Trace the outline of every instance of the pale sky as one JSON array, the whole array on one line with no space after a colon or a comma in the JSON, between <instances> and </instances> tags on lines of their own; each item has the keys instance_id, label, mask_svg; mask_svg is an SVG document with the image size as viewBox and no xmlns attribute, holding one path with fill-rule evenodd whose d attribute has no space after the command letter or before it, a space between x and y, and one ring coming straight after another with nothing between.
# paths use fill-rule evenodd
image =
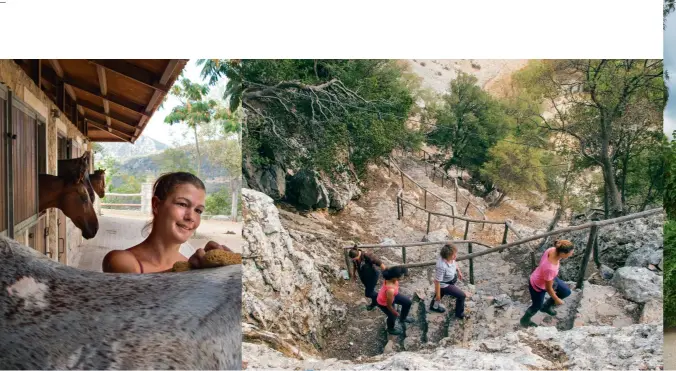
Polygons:
<instances>
[{"instance_id":1,"label":"pale sky","mask_svg":"<svg viewBox=\"0 0 676 371\"><path fill-rule=\"evenodd\" d=\"M157 110L154 114L143 132L142 136L147 136L170 146L185 144L194 144L194 134L184 123L171 125L163 122L165 118L170 111L179 104L178 99L170 95L162 107ZM206 85L207 81L202 79L200 75L201 67L196 65L197 59L190 59L186 65L183 72L183 76L189 79L193 82L197 82ZM218 90L224 83L225 77L215 86L211 87L211 91Z\"/></svg>"},{"instance_id":2,"label":"pale sky","mask_svg":"<svg viewBox=\"0 0 676 371\"><path fill-rule=\"evenodd\" d=\"M670 79L666 82L669 92L669 98L664 114L664 132L671 138L673 130L676 130L676 87L674 84L674 79L676 79L676 44L676 13L672 13L667 17L666 24L666 28L664 32L664 45L663 49L665 70L670 74Z\"/></svg>"}]
</instances>

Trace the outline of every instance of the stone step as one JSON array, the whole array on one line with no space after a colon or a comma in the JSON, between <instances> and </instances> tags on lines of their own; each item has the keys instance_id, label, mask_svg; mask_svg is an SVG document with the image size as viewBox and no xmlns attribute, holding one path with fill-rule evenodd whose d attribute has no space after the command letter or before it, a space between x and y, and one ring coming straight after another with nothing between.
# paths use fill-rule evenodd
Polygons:
<instances>
[{"instance_id":1,"label":"stone step","mask_svg":"<svg viewBox=\"0 0 676 371\"><path fill-rule=\"evenodd\" d=\"M597 285L586 282L579 299L579 305L574 314L574 319L567 329L584 326L604 326L623 327L638 323L638 319L640 315L640 306L626 299L612 286Z\"/></svg>"}]
</instances>

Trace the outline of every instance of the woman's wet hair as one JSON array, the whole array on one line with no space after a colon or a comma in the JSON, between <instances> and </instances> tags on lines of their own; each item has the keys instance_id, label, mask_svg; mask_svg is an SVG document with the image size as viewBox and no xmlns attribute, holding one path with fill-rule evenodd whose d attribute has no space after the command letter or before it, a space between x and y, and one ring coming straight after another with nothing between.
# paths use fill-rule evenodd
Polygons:
<instances>
[{"instance_id":1,"label":"woman's wet hair","mask_svg":"<svg viewBox=\"0 0 676 371\"><path fill-rule=\"evenodd\" d=\"M153 187L153 196L157 197L161 200L165 200L173 191L176 186L186 184L191 184L197 188L202 190L206 190L204 183L196 176L187 172L173 172L161 175L156 181Z\"/></svg>"},{"instance_id":2,"label":"woman's wet hair","mask_svg":"<svg viewBox=\"0 0 676 371\"><path fill-rule=\"evenodd\" d=\"M574 248L574 245L571 241L567 240L556 240L554 244L556 251L558 255L567 254L571 252Z\"/></svg>"},{"instance_id":3,"label":"woman's wet hair","mask_svg":"<svg viewBox=\"0 0 676 371\"><path fill-rule=\"evenodd\" d=\"M166 200L170 194L174 191L175 187L184 184L190 184L194 186L198 189L206 191L206 188L203 182L196 176L187 172L174 172L162 174L156 181L153 186L153 196L162 201ZM148 235L154 221L154 217L143 228L142 233Z\"/></svg>"},{"instance_id":4,"label":"woman's wet hair","mask_svg":"<svg viewBox=\"0 0 676 371\"><path fill-rule=\"evenodd\" d=\"M348 252L348 256L352 259L356 258L359 254L359 249L355 247L352 247Z\"/></svg>"},{"instance_id":5,"label":"woman's wet hair","mask_svg":"<svg viewBox=\"0 0 676 371\"><path fill-rule=\"evenodd\" d=\"M451 258L454 253L457 253L458 250L456 246L452 244L447 244L442 247L440 254L441 258L446 259L446 260Z\"/></svg>"},{"instance_id":6,"label":"woman's wet hair","mask_svg":"<svg viewBox=\"0 0 676 371\"><path fill-rule=\"evenodd\" d=\"M382 271L382 275L385 280L398 279L399 279L407 273L407 268L403 267L391 267L393 268L384 269L386 270Z\"/></svg>"}]
</instances>

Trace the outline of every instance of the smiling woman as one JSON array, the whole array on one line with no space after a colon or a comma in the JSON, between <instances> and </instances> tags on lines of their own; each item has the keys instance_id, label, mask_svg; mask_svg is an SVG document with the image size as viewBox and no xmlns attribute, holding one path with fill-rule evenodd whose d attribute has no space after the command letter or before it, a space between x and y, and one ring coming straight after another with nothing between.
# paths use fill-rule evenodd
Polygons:
<instances>
[{"instance_id":1,"label":"smiling woman","mask_svg":"<svg viewBox=\"0 0 676 371\"><path fill-rule=\"evenodd\" d=\"M205 187L202 181L192 174L185 172L175 172L162 175L156 182L153 190L152 207L153 219L150 223L151 231L147 238L141 243L126 250L115 250L108 253L103 260L102 267L103 271L109 273L151 273L171 271L176 262L189 262L192 268L200 268L210 266L205 260L205 250L220 249L230 251L227 247L209 241L206 248L197 250L193 256L189 259L180 254L179 249L193 234L200 224L206 197Z\"/></svg>"}]
</instances>

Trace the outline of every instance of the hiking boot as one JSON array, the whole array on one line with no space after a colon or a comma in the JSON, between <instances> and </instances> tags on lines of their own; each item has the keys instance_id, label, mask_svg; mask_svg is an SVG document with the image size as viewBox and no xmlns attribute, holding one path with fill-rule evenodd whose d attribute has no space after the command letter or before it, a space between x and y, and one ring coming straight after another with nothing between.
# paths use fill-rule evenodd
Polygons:
<instances>
[{"instance_id":1,"label":"hiking boot","mask_svg":"<svg viewBox=\"0 0 676 371\"><path fill-rule=\"evenodd\" d=\"M437 302L434 300L433 300L430 305L429 310L432 311L440 313L444 313L446 310L444 306L439 302Z\"/></svg>"},{"instance_id":2,"label":"hiking boot","mask_svg":"<svg viewBox=\"0 0 676 371\"><path fill-rule=\"evenodd\" d=\"M395 327L396 328L388 329L387 328L387 333L390 335L401 335L402 333L403 332L399 329Z\"/></svg>"},{"instance_id":3,"label":"hiking boot","mask_svg":"<svg viewBox=\"0 0 676 371\"><path fill-rule=\"evenodd\" d=\"M524 327L538 327L536 326L538 325L531 321L532 317L534 316L536 312L532 312L529 310L527 310L523 317L520 320L520 325Z\"/></svg>"},{"instance_id":4,"label":"hiking boot","mask_svg":"<svg viewBox=\"0 0 676 371\"><path fill-rule=\"evenodd\" d=\"M557 313L552 307L548 306L549 307L543 307L540 311L545 313L551 316L556 316L557 314Z\"/></svg>"},{"instance_id":5,"label":"hiking boot","mask_svg":"<svg viewBox=\"0 0 676 371\"><path fill-rule=\"evenodd\" d=\"M366 306L366 310L369 311L371 311L376 308L376 305L370 304Z\"/></svg>"},{"instance_id":6,"label":"hiking boot","mask_svg":"<svg viewBox=\"0 0 676 371\"><path fill-rule=\"evenodd\" d=\"M410 317L408 317L403 321L401 321L401 318L399 322L402 323L414 323L415 321L415 319Z\"/></svg>"}]
</instances>

